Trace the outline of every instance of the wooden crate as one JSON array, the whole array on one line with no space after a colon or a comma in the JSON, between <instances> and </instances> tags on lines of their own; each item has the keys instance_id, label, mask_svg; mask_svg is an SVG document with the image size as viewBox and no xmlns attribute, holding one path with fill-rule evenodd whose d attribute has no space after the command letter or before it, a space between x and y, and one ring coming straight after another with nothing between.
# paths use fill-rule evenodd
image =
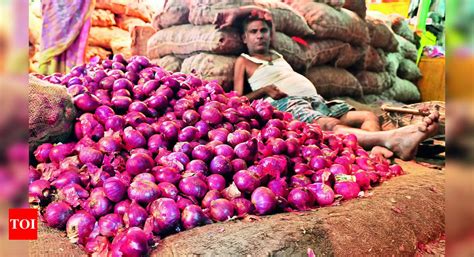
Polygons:
<instances>
[{"instance_id":1,"label":"wooden crate","mask_svg":"<svg viewBox=\"0 0 474 257\"><path fill-rule=\"evenodd\" d=\"M422 101L445 101L445 83L446 85L445 76L445 58L434 58L422 57L418 65L420 69L423 76L418 83L418 87L420 91Z\"/></svg>"}]
</instances>

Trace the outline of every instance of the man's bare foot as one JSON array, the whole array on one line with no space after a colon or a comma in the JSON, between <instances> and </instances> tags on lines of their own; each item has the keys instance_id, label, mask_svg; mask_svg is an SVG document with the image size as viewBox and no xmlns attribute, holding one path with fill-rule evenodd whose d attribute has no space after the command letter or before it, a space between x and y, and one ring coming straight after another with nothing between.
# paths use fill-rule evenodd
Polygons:
<instances>
[{"instance_id":1,"label":"man's bare foot","mask_svg":"<svg viewBox=\"0 0 474 257\"><path fill-rule=\"evenodd\" d=\"M417 125L412 125L393 130L391 135L386 143L386 147L399 157L404 160L410 160L414 158L419 144L426 139L433 136L437 133L438 129L438 123L439 113L435 112L428 116L423 119L423 122Z\"/></svg>"},{"instance_id":2,"label":"man's bare foot","mask_svg":"<svg viewBox=\"0 0 474 257\"><path fill-rule=\"evenodd\" d=\"M393 157L394 153L388 149L384 147L380 146L374 146L371 151L371 155L380 155L387 159Z\"/></svg>"}]
</instances>

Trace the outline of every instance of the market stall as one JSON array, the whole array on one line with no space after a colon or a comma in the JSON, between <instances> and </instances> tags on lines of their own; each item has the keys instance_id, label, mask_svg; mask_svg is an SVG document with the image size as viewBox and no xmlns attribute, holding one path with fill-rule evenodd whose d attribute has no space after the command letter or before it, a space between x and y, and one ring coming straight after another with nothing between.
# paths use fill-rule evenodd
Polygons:
<instances>
[{"instance_id":1,"label":"market stall","mask_svg":"<svg viewBox=\"0 0 474 257\"><path fill-rule=\"evenodd\" d=\"M84 62L60 72L38 73L44 59L40 40L48 35L39 33L37 24L46 24L36 8L30 24L31 65L30 84L30 142L29 204L38 210L41 223L38 240L30 243L30 255L81 255L114 256L253 255L304 256L335 255L372 256L421 254L424 244L442 239L444 234L444 95L431 92L443 90L443 85L432 79L431 70L442 76L441 67L430 64L427 58L441 57L426 48L426 31L416 29L408 15L403 15L406 0L390 14L382 3L359 0L332 1L278 0L227 1L175 0L158 3L142 1L97 1L89 15L85 15L84 28L89 28L84 53ZM388 137L386 146L402 159L415 159L412 163L370 152L354 134L340 134L324 130L316 123L306 123L262 100L251 100L234 92L234 67L237 59L246 47L237 27L217 28L216 17L248 6L262 8L270 14L275 32L271 46L287 60L292 69L310 80L320 95L329 100L344 99L358 110L369 110L377 114L384 134L402 127L415 130L395 143ZM428 119L437 124L428 139L416 126ZM416 156L388 146L392 144L409 145L417 142L409 151L419 151ZM418 19L424 15L421 1Z\"/></svg>"}]
</instances>

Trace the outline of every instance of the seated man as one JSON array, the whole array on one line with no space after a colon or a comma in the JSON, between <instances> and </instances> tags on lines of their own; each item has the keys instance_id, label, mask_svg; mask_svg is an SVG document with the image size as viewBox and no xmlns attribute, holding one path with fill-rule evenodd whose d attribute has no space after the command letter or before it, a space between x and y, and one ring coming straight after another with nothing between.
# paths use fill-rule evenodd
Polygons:
<instances>
[{"instance_id":1,"label":"seated man","mask_svg":"<svg viewBox=\"0 0 474 257\"><path fill-rule=\"evenodd\" d=\"M389 131L382 131L377 117L372 112L362 111L356 111L349 105L342 101L326 101L318 94L314 86L307 78L296 72L292 68L277 51L270 50L272 31L272 23L267 14L263 14L258 11L251 11L242 22L242 40L247 45L248 54L243 53L236 61L234 69L234 89L238 94L243 95L245 78L246 76L252 91L246 95L250 100L262 98L268 101L279 110L292 113L295 118L307 122L315 122L324 130L333 131L337 133L351 133L357 135L360 145L388 158L394 154L405 160L414 158L419 143L436 133L438 113L433 113L424 119L424 124L409 126ZM221 22L221 28L229 25L229 19Z\"/></svg>"}]
</instances>

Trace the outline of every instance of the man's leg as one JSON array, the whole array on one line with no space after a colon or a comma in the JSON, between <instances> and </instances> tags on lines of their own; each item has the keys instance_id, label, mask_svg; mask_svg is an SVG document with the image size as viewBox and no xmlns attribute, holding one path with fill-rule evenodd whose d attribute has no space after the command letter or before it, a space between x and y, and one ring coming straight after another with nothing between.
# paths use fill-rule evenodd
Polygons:
<instances>
[{"instance_id":1,"label":"man's leg","mask_svg":"<svg viewBox=\"0 0 474 257\"><path fill-rule=\"evenodd\" d=\"M378 118L373 112L367 111L350 111L345 114L338 119L341 121L341 124L354 128L359 128L363 130L370 131L380 131L381 127Z\"/></svg>"},{"instance_id":2,"label":"man's leg","mask_svg":"<svg viewBox=\"0 0 474 257\"><path fill-rule=\"evenodd\" d=\"M359 144L366 149L370 149L376 146L381 146L386 148L395 153L399 157L405 160L413 159L419 144L427 138L434 135L437 131L439 114L436 112L425 118L421 124L408 126L393 130L385 131L367 131L360 129L348 127L338 120L334 118L326 117L317 119L316 123L320 125L323 130L331 130L337 133L350 133L355 135L358 139Z\"/></svg>"}]
</instances>

